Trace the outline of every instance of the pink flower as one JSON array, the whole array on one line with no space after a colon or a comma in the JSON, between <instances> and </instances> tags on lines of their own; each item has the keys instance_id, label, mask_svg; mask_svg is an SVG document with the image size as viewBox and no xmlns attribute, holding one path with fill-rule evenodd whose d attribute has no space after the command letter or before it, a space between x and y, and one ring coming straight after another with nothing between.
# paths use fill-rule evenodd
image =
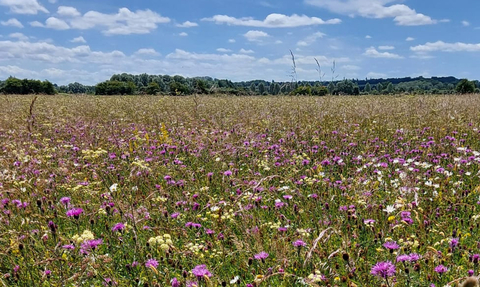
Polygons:
<instances>
[{"instance_id":1,"label":"pink flower","mask_svg":"<svg viewBox=\"0 0 480 287\"><path fill-rule=\"evenodd\" d=\"M206 265L197 265L192 271L193 275L194 275L199 279L204 277L205 276L211 277L213 275L207 270Z\"/></svg>"},{"instance_id":2,"label":"pink flower","mask_svg":"<svg viewBox=\"0 0 480 287\"><path fill-rule=\"evenodd\" d=\"M158 261L152 258L152 259L147 260L145 264L146 267L149 268L157 268L159 264Z\"/></svg>"}]
</instances>

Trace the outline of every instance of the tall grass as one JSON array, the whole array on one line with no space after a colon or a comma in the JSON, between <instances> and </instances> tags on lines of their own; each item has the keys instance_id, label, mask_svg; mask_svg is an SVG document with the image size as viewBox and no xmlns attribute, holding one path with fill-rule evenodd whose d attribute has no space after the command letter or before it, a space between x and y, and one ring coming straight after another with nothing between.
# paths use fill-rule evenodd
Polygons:
<instances>
[{"instance_id":1,"label":"tall grass","mask_svg":"<svg viewBox=\"0 0 480 287\"><path fill-rule=\"evenodd\" d=\"M479 273L479 225L480 99L475 95L452 97L248 97L126 97L38 96L33 107L32 97L10 96L0 103L0 283L5 286L198 286L360 286L442 286Z\"/></svg>"}]
</instances>

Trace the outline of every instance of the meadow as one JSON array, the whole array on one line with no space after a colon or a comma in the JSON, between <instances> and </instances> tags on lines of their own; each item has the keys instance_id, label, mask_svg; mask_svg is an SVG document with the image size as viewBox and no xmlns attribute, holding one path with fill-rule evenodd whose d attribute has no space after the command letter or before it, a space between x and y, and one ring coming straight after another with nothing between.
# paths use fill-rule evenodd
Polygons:
<instances>
[{"instance_id":1,"label":"meadow","mask_svg":"<svg viewBox=\"0 0 480 287\"><path fill-rule=\"evenodd\" d=\"M439 96L265 97L55 96L3 96L0 100L0 284L4 286L367 286L454 286L465 278L479 273L480 236L480 95Z\"/></svg>"}]
</instances>

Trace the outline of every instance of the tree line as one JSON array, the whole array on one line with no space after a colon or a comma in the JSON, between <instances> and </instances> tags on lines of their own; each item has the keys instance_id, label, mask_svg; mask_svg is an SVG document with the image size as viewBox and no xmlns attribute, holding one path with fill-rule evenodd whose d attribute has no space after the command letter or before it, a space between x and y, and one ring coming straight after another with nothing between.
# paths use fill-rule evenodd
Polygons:
<instances>
[{"instance_id":1,"label":"tree line","mask_svg":"<svg viewBox=\"0 0 480 287\"><path fill-rule=\"evenodd\" d=\"M347 79L329 82L311 81L298 81L280 82L260 80L237 82L233 82L229 80L204 77L187 78L179 75L172 76L168 75L151 75L145 74L135 75L123 73L114 75L108 80L93 86L83 85L77 82L66 85L58 86L47 81L30 80L26 79L22 80L10 77L4 82L0 81L0 92L8 94L52 94L56 92L63 93L80 94L115 95L155 94L168 95L215 94L246 95L306 95L323 96L328 94L336 95L387 94L444 94L480 92L480 85L478 81L461 80L454 77L411 78L371 79L360 80L356 79Z\"/></svg>"}]
</instances>

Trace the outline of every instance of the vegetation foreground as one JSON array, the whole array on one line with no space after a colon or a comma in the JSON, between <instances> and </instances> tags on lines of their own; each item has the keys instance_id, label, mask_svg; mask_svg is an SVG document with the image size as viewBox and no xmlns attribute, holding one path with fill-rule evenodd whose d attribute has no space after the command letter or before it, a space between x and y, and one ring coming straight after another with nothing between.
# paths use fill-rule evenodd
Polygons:
<instances>
[{"instance_id":1,"label":"vegetation foreground","mask_svg":"<svg viewBox=\"0 0 480 287\"><path fill-rule=\"evenodd\" d=\"M34 96L2 96L0 103L0 280L4 286L262 286L452 286L466 277L478 274L480 255L479 225L480 99L478 95L461 96L401 97L200 97L107 97L41 96L32 103Z\"/></svg>"}]
</instances>

